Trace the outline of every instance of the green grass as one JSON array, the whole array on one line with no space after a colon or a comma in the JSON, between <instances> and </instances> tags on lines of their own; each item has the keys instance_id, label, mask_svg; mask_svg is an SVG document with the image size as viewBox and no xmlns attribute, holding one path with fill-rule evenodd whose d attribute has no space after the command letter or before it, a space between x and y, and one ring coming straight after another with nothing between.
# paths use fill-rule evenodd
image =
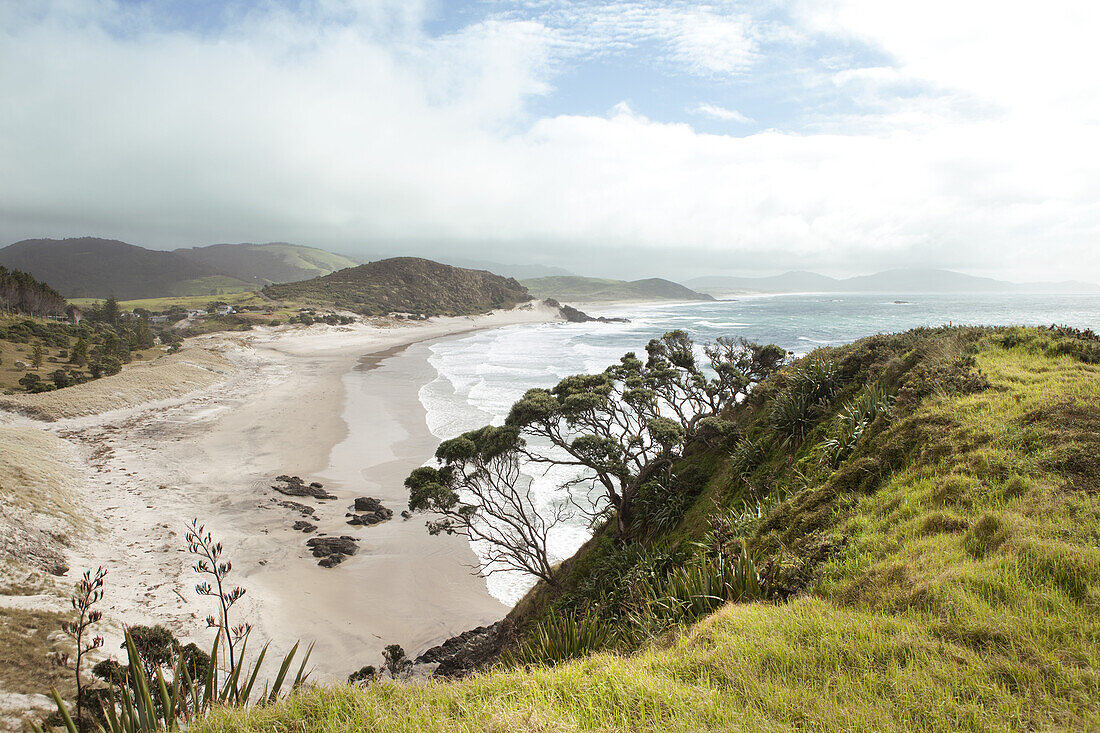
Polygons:
<instances>
[{"instance_id":1,"label":"green grass","mask_svg":"<svg viewBox=\"0 0 1100 733\"><path fill-rule=\"evenodd\" d=\"M217 295L167 295L163 297L121 301L119 303L121 310L128 311L138 308L143 308L153 312L166 311L173 306L178 306L185 309L192 308L206 308L210 303L215 301L224 302L235 307L248 305L265 306L275 305L258 294L255 289L250 290L243 290ZM97 302L101 303L103 299L87 298L76 298L69 301L81 307L86 307Z\"/></svg>"},{"instance_id":2,"label":"green grass","mask_svg":"<svg viewBox=\"0 0 1100 733\"><path fill-rule=\"evenodd\" d=\"M1100 365L1089 362L1090 347L1070 348L1056 338L998 341L997 333L967 332L866 344L832 352L849 378L830 405L816 408L816 418L799 445L785 447L762 426L785 380L761 388L742 416L742 427L768 447L751 470L734 476L731 457L723 459L695 504L668 538L698 536L715 505L740 506L752 482L788 497L746 528L764 573L785 601L728 605L691 627L681 627L633 654L603 653L551 667L494 671L456 683L377 684L365 690L341 686L304 691L277 706L215 713L194 731L266 730L302 731L685 730L1097 730L1100 722ZM837 412L866 382L890 382L900 404L892 421L876 420L837 471L817 467L814 447L827 438ZM568 573L591 573L615 548L599 537L566 566ZM536 616L552 604L527 599L528 613Z\"/></svg>"}]
</instances>

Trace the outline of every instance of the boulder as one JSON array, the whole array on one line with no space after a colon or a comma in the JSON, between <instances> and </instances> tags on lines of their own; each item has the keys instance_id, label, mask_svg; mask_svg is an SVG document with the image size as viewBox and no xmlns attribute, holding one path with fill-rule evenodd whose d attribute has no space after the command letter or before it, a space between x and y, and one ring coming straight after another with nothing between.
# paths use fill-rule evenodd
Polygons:
<instances>
[{"instance_id":1,"label":"boulder","mask_svg":"<svg viewBox=\"0 0 1100 733\"><path fill-rule=\"evenodd\" d=\"M348 556L356 554L358 550L357 539L349 536L339 537L316 537L307 541L307 545L311 550L314 557L321 558L317 565L326 568L330 568L342 562Z\"/></svg>"},{"instance_id":2,"label":"boulder","mask_svg":"<svg viewBox=\"0 0 1100 733\"><path fill-rule=\"evenodd\" d=\"M389 520L393 515L393 511L383 506L379 500L371 497L358 497L354 503L354 511L363 512L359 514L349 513L344 516L349 518L347 524L355 526L368 526Z\"/></svg>"},{"instance_id":3,"label":"boulder","mask_svg":"<svg viewBox=\"0 0 1100 733\"><path fill-rule=\"evenodd\" d=\"M281 475L275 478L276 483L271 486L271 488L285 495L298 497L309 496L322 500L335 499L336 496L325 491L321 483L313 482L308 485L298 476Z\"/></svg>"}]
</instances>

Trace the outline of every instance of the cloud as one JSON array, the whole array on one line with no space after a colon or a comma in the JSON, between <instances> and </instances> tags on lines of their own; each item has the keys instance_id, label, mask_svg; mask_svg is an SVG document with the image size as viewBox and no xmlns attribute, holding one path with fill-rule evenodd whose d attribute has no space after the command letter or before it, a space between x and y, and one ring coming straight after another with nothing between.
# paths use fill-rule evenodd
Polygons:
<instances>
[{"instance_id":1,"label":"cloud","mask_svg":"<svg viewBox=\"0 0 1100 733\"><path fill-rule=\"evenodd\" d=\"M689 110L694 114L701 115L725 121L731 121L745 124L755 121L736 110L723 107L707 103L701 103Z\"/></svg>"},{"instance_id":2,"label":"cloud","mask_svg":"<svg viewBox=\"0 0 1100 733\"><path fill-rule=\"evenodd\" d=\"M809 126L737 136L703 134L689 124L643 116L624 103L600 115L533 114L533 103L552 102L555 78L583 40L570 39L553 15L494 13L439 36L425 34L426 8L394 0L355 4L325 0L294 13L270 7L229 16L214 33L164 27L146 13L104 1L67 0L50 11L4 11L0 42L0 165L0 242L29 236L104 235L162 247L224 241L288 240L365 253L460 254L514 261L554 258L575 270L627 275L694 275L710 269L817 269L845 273L906 264L931 264L1023 278L1100 278L1100 179L1089 155L1097 135L1095 79L1069 62L1087 33L1067 27L1068 50L1057 50L1054 36L1037 35L1034 55L990 40L966 55L966 39L977 30L891 18L854 2L795 16L791 38L820 37L881 47L885 62L818 69L815 78L853 102L845 114L807 112ZM657 7L638 4L618 37L608 16L592 34L637 44L643 28L663 28ZM699 62L699 74L742 68L736 62ZM1000 63L1021 77L1019 90L991 70ZM708 45L685 43L682 70ZM702 104L695 112L720 116L734 111ZM1021 11L1009 27L1024 29L1033 11ZM675 55L680 47L662 40L659 53Z\"/></svg>"}]
</instances>

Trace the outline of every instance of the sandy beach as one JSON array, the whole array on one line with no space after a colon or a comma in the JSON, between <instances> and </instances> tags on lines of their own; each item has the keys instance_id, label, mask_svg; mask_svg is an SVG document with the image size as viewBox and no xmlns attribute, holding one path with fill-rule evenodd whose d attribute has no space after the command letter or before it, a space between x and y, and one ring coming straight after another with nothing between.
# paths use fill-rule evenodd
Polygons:
<instances>
[{"instance_id":1,"label":"sandy beach","mask_svg":"<svg viewBox=\"0 0 1100 733\"><path fill-rule=\"evenodd\" d=\"M109 570L104 608L111 626L105 650L114 654L123 624L163 624L181 638L207 645L213 639L203 620L212 612L211 599L200 598L183 534L195 517L222 542L233 565L231 580L248 591L234 610L238 620L254 623L253 643L270 640L276 653L300 640L317 644L310 662L318 679L342 678L363 664L377 664L384 645L397 642L413 655L463 630L499 619L508 610L488 593L483 579L473 574L475 556L463 538L429 536L422 517L400 518L408 498L402 483L409 471L430 459L437 442L427 429L416 391L433 376L423 342L481 328L558 319L558 312L535 306L486 316L336 327L264 329L192 339L189 347L213 351L232 366L214 385L179 396L104 413L64 418L49 423L0 412L3 425L47 431L68 444L64 456L87 527L76 531L65 553L70 570L58 583L64 589L85 570L101 565ZM306 546L307 539L320 535L357 537L359 552L334 568L321 568ZM348 527L345 516L356 497L373 496L395 512L391 521L368 527ZM283 496L269 488L279 473L319 482L338 498L328 501ZM57 593L0 596L0 605L25 608L63 608ZM303 515L278 503L287 500L315 506L317 532L306 534L290 528Z\"/></svg>"}]
</instances>

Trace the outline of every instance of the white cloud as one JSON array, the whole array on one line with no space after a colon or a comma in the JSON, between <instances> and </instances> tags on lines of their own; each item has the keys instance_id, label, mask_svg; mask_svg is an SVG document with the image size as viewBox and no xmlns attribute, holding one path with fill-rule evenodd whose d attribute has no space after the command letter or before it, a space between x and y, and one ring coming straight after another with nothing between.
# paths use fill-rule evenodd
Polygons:
<instances>
[{"instance_id":1,"label":"white cloud","mask_svg":"<svg viewBox=\"0 0 1100 733\"><path fill-rule=\"evenodd\" d=\"M889 17L868 5L869 21L852 2L806 20L805 32L872 41L895 59L884 72L854 71L834 82L865 89L866 107L843 119L823 119L818 132L766 131L740 137L699 133L689 125L655 122L622 105L602 116L532 116L529 101L549 93L563 43L561 32L537 19L496 17L436 40L421 35L422 19L400 2L366 4L374 12L340 23L351 6L328 2L307 19L269 11L241 18L213 37L159 30L139 16L127 25L114 4L67 0L65 14L6 16L0 42L0 184L0 237L103 234L163 246L279 238L377 253L377 241L417 240L428 254L469 241L498 242L500 255L522 260L522 243L540 242L541 251L586 258L575 269L613 270L662 262L685 271L738 265L772 269L799 267L853 271L924 262L1013 276L1100 278L1100 179L1090 154L1098 138L1096 80L1070 61L1088 33L1079 27L1066 28L1068 50L1054 49L1054 28L1028 36L1036 53L1022 54L1007 41L975 41L973 55L964 51L974 29L957 31L936 7L946 38L937 37L936 23ZM890 93L899 78L926 86L926 94L901 98ZM1019 90L993 70L1002 63L1009 74L1021 74ZM1048 27L1026 13L1011 28Z\"/></svg>"},{"instance_id":2,"label":"white cloud","mask_svg":"<svg viewBox=\"0 0 1100 733\"><path fill-rule=\"evenodd\" d=\"M707 103L700 103L689 110L694 114L702 115L716 119L741 123L750 123L755 121L736 110L727 108Z\"/></svg>"}]
</instances>

